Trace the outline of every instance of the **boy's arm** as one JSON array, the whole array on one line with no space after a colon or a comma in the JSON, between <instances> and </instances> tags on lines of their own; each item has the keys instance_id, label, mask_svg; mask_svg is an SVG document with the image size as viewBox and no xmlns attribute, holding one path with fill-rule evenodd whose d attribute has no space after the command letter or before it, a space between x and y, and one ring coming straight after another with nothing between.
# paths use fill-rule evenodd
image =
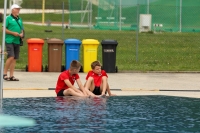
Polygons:
<instances>
[{"instance_id":1,"label":"boy's arm","mask_svg":"<svg viewBox=\"0 0 200 133\"><path fill-rule=\"evenodd\" d=\"M77 79L76 81L79 87L82 91L84 95L87 95L86 91L83 85L84 84L82 84L80 79Z\"/></svg>"},{"instance_id":2,"label":"boy's arm","mask_svg":"<svg viewBox=\"0 0 200 133\"><path fill-rule=\"evenodd\" d=\"M87 80L86 80L84 84L84 88L86 86Z\"/></svg>"},{"instance_id":3,"label":"boy's arm","mask_svg":"<svg viewBox=\"0 0 200 133\"><path fill-rule=\"evenodd\" d=\"M108 83L107 86L107 91L110 97L111 96L116 96L116 95L111 93L110 88Z\"/></svg>"},{"instance_id":4,"label":"boy's arm","mask_svg":"<svg viewBox=\"0 0 200 133\"><path fill-rule=\"evenodd\" d=\"M107 83L107 91L110 97L112 95L110 89L109 85Z\"/></svg>"},{"instance_id":5,"label":"boy's arm","mask_svg":"<svg viewBox=\"0 0 200 133\"><path fill-rule=\"evenodd\" d=\"M73 85L71 83L69 80L70 79L65 79L64 81L65 83L68 87L73 89L74 91L79 92L79 90Z\"/></svg>"}]
</instances>

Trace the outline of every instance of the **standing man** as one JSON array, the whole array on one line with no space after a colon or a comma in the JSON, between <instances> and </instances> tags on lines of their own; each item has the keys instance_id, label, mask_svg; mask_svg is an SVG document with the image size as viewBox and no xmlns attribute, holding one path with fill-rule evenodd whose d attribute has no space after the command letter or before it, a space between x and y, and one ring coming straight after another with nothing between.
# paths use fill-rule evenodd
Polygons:
<instances>
[{"instance_id":1,"label":"standing man","mask_svg":"<svg viewBox=\"0 0 200 133\"><path fill-rule=\"evenodd\" d=\"M14 72L16 61L19 57L20 47L20 37L21 39L24 35L23 30L23 24L22 20L19 16L19 13L21 8L19 5L15 4L14 3L11 7L11 13L10 15L6 17L6 24L2 24L6 26L6 28L5 33L6 31L5 43L7 54L7 58L4 69L4 74L3 76L4 80L11 81L18 81L20 80L14 77ZM7 74L9 68L10 72L10 78Z\"/></svg>"}]
</instances>

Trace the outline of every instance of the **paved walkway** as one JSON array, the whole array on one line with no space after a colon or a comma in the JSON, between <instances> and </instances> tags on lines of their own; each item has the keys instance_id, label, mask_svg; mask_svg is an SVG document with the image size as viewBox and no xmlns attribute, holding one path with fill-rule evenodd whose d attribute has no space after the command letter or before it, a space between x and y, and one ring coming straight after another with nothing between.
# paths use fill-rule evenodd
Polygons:
<instances>
[{"instance_id":1,"label":"paved walkway","mask_svg":"<svg viewBox=\"0 0 200 133\"><path fill-rule=\"evenodd\" d=\"M200 73L108 73L109 79L109 83L111 88L112 93L119 95L163 95L178 96L191 97L200 98L200 83L199 81L200 77ZM4 81L3 87L4 89L3 93L3 97L48 97L55 96L54 87L55 89L57 79L60 73L58 72L26 72L16 71L15 76L21 80L19 82L9 81ZM86 73L80 73L80 77L83 84L84 84L85 80Z\"/></svg>"}]
</instances>

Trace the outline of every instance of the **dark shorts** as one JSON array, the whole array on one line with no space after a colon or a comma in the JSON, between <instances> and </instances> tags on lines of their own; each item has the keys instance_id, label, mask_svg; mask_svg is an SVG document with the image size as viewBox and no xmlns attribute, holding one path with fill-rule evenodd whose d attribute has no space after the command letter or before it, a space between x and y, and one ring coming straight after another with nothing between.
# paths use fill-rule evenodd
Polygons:
<instances>
[{"instance_id":1,"label":"dark shorts","mask_svg":"<svg viewBox=\"0 0 200 133\"><path fill-rule=\"evenodd\" d=\"M101 92L100 87L96 87L96 85L93 91L93 94L97 95L101 95ZM106 90L105 95L107 92Z\"/></svg>"},{"instance_id":2,"label":"dark shorts","mask_svg":"<svg viewBox=\"0 0 200 133\"><path fill-rule=\"evenodd\" d=\"M6 44L7 58L12 57L14 57L14 59L19 59L20 45L18 44L10 44L6 43Z\"/></svg>"},{"instance_id":3,"label":"dark shorts","mask_svg":"<svg viewBox=\"0 0 200 133\"><path fill-rule=\"evenodd\" d=\"M64 96L63 92L64 92L65 89L60 90L57 94L57 96Z\"/></svg>"}]
</instances>

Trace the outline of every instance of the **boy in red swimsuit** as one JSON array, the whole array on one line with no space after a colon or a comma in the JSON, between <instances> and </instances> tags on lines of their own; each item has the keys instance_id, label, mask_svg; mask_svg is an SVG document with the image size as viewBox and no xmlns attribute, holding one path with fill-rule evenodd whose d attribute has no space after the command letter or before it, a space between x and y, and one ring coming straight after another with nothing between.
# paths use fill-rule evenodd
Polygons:
<instances>
[{"instance_id":1,"label":"boy in red swimsuit","mask_svg":"<svg viewBox=\"0 0 200 133\"><path fill-rule=\"evenodd\" d=\"M93 93L96 95L106 95L106 92L108 92L109 96L113 96L116 94L111 94L111 93L108 83L107 79L108 77L105 71L103 70L101 70L101 65L99 61L95 61L91 63L91 66L92 70L88 72L88 75L87 73L86 79L85 88L87 88Z\"/></svg>"},{"instance_id":2,"label":"boy in red swimsuit","mask_svg":"<svg viewBox=\"0 0 200 133\"><path fill-rule=\"evenodd\" d=\"M70 68L67 70L61 73L58 78L56 87L55 91L58 97L59 96L86 96L90 95L91 96L95 96L94 94L89 91L89 90L84 88L79 77L78 72L79 72L81 67L81 63L75 60L73 60L70 65ZM75 80L76 81L78 86L79 86L80 90L75 87L74 84Z\"/></svg>"}]
</instances>

